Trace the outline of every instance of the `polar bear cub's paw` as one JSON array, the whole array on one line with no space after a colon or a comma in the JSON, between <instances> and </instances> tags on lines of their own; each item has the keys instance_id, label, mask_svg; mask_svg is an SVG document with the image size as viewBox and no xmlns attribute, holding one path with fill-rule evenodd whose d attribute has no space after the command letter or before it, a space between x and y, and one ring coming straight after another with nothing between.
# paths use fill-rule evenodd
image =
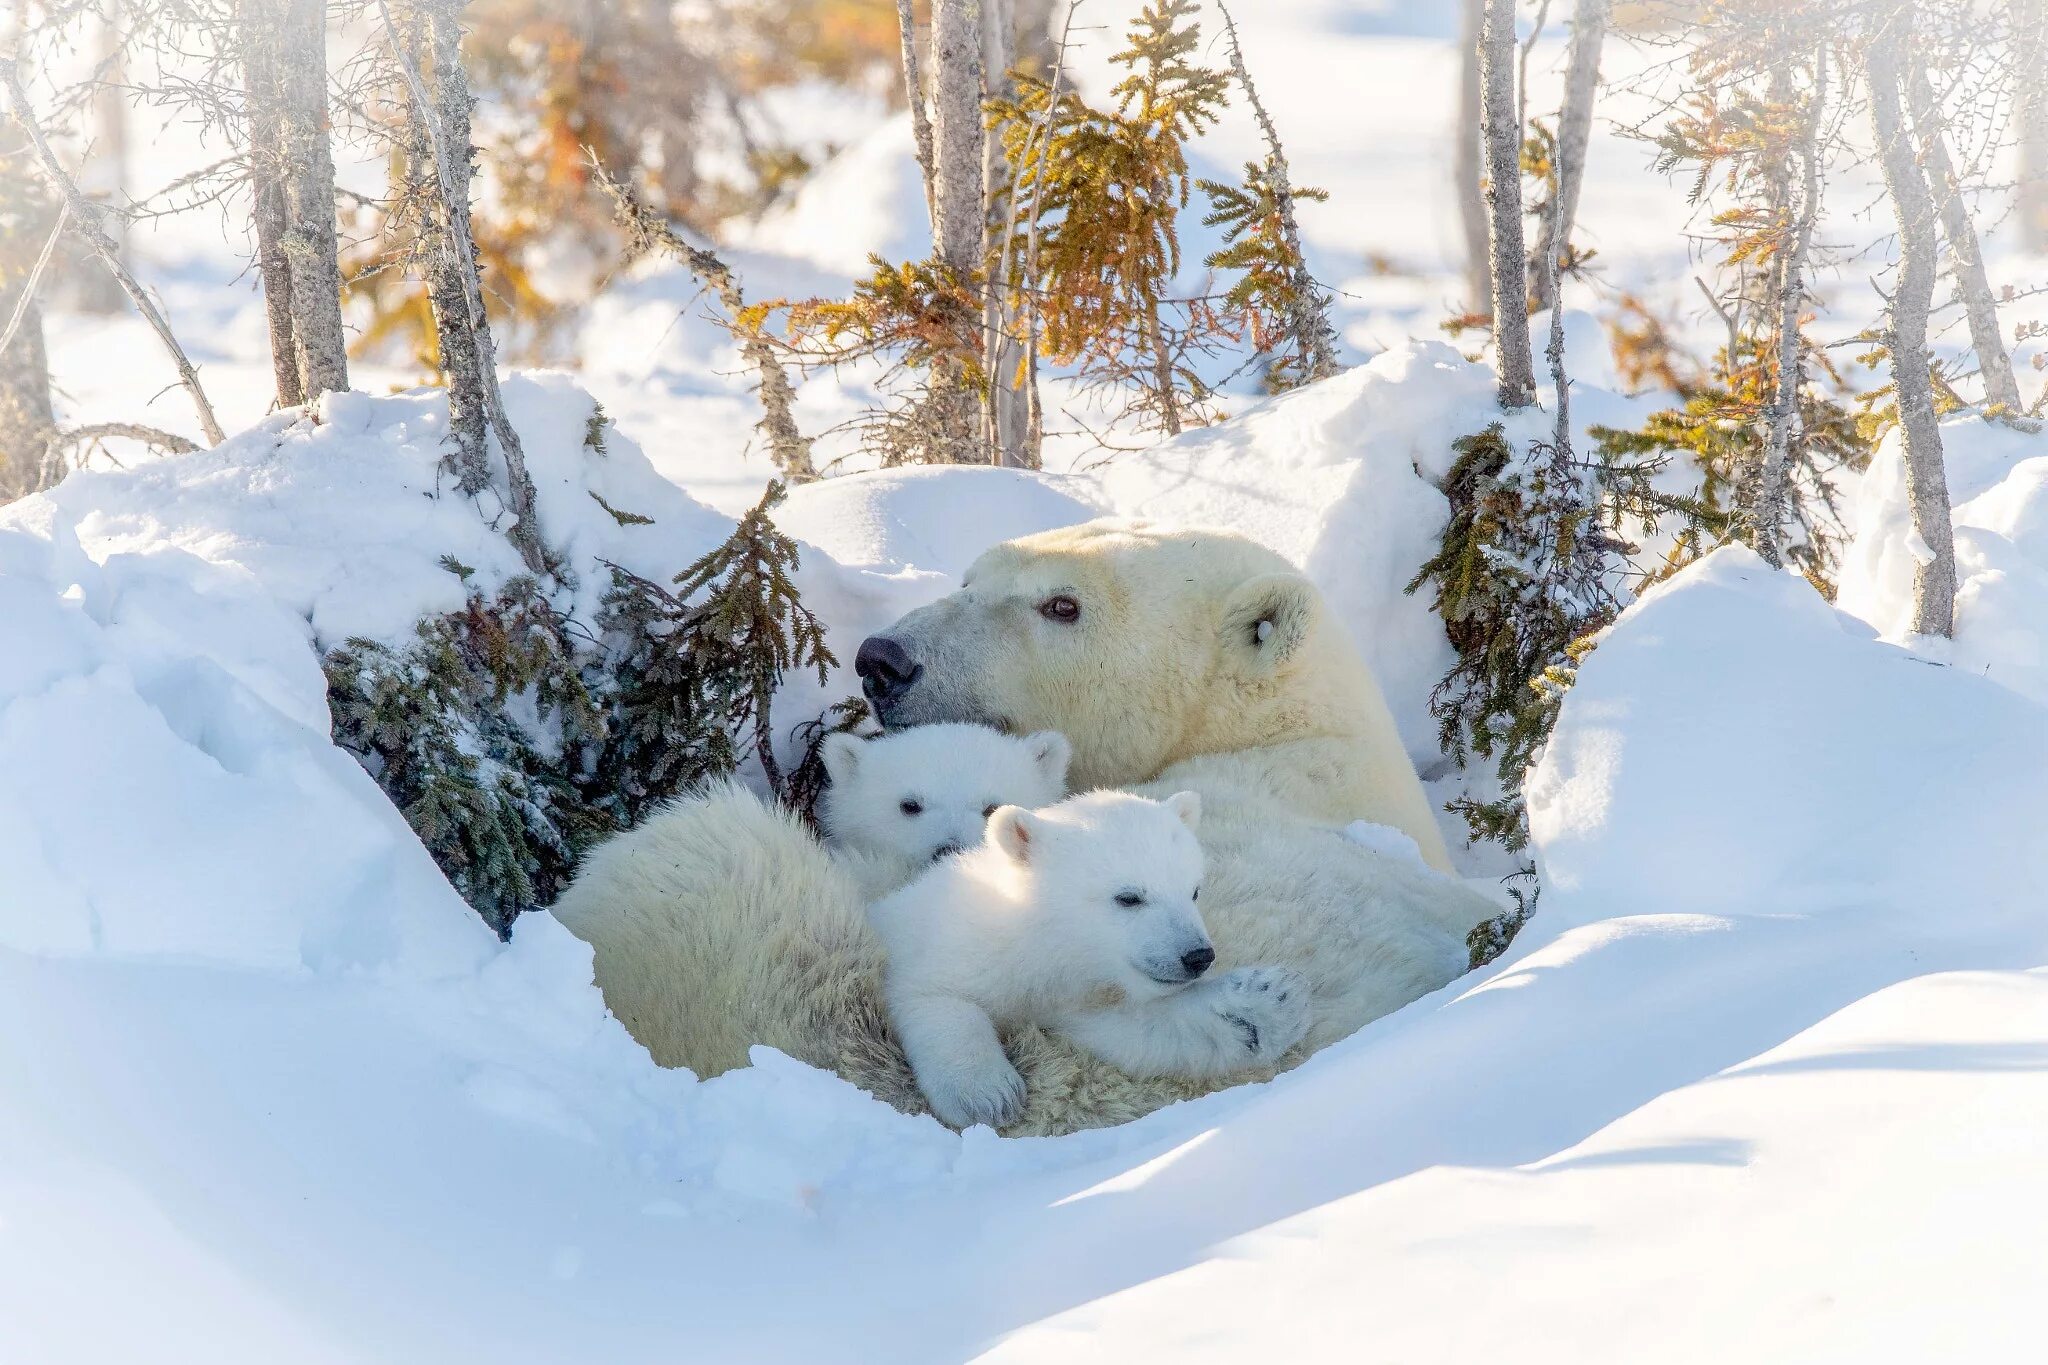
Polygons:
<instances>
[{"instance_id":1,"label":"polar bear cub's paw","mask_svg":"<svg viewBox=\"0 0 2048 1365\"><path fill-rule=\"evenodd\" d=\"M1306 1035L1310 1022L1311 993L1306 977L1295 969L1278 966L1255 966L1236 969L1217 981L1215 1007L1220 1017L1234 1028L1245 1049L1247 1064L1262 1064L1276 1061Z\"/></svg>"},{"instance_id":2,"label":"polar bear cub's paw","mask_svg":"<svg viewBox=\"0 0 2048 1365\"><path fill-rule=\"evenodd\" d=\"M916 1078L935 1116L949 1126L961 1130L980 1123L998 1129L1012 1122L1022 1113L1026 1098L1026 1085L1018 1070L999 1054L990 1063L979 1066L951 1065L920 1070Z\"/></svg>"}]
</instances>

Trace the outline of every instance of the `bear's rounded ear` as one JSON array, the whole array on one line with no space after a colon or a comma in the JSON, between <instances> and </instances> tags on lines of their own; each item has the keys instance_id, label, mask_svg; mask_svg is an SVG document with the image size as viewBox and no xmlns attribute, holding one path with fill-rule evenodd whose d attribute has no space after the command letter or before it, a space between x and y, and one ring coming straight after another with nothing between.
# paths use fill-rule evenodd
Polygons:
<instances>
[{"instance_id":1,"label":"bear's rounded ear","mask_svg":"<svg viewBox=\"0 0 2048 1365\"><path fill-rule=\"evenodd\" d=\"M1067 776L1072 750L1069 740L1059 731L1040 731L1027 736L1024 742L1036 765L1048 781L1062 791L1066 788Z\"/></svg>"},{"instance_id":2,"label":"bear's rounded ear","mask_svg":"<svg viewBox=\"0 0 2048 1365\"><path fill-rule=\"evenodd\" d=\"M1162 803L1191 830L1198 829L1201 812L1201 799L1198 793L1184 790L1173 794Z\"/></svg>"},{"instance_id":3,"label":"bear's rounded ear","mask_svg":"<svg viewBox=\"0 0 2048 1365\"><path fill-rule=\"evenodd\" d=\"M1320 606L1320 595L1307 578L1295 573L1272 573L1255 577L1239 585L1226 602L1222 623L1224 656L1236 663L1242 672L1252 676L1271 676L1300 649L1314 625Z\"/></svg>"},{"instance_id":4,"label":"bear's rounded ear","mask_svg":"<svg viewBox=\"0 0 2048 1365\"><path fill-rule=\"evenodd\" d=\"M989 816L985 831L985 840L1018 864L1030 862L1042 833L1042 825L1031 812L1019 806L1007 805L1000 807Z\"/></svg>"},{"instance_id":5,"label":"bear's rounded ear","mask_svg":"<svg viewBox=\"0 0 2048 1365\"><path fill-rule=\"evenodd\" d=\"M826 735L820 745L820 756L827 773L834 785L849 782L857 769L865 741L858 735L843 731Z\"/></svg>"}]
</instances>

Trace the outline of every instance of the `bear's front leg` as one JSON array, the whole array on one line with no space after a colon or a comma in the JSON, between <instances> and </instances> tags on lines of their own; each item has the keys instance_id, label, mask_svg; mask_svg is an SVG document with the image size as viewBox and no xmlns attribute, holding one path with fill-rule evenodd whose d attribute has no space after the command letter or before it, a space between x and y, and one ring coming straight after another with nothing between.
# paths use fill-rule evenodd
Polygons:
<instances>
[{"instance_id":1,"label":"bear's front leg","mask_svg":"<svg viewBox=\"0 0 2048 1365\"><path fill-rule=\"evenodd\" d=\"M1245 967L1159 999L1072 1015L1061 1020L1058 1028L1078 1045L1135 1076L1210 1077L1275 1062L1306 1035L1310 1020L1310 992L1306 978L1290 967Z\"/></svg>"},{"instance_id":2,"label":"bear's front leg","mask_svg":"<svg viewBox=\"0 0 2048 1365\"><path fill-rule=\"evenodd\" d=\"M1026 1096L1025 1083L1003 1051L995 1026L987 1013L972 1002L955 997L925 996L892 1001L892 1014L916 1081L938 1119L959 1130L981 1123L1000 1128L1021 1114Z\"/></svg>"}]
</instances>

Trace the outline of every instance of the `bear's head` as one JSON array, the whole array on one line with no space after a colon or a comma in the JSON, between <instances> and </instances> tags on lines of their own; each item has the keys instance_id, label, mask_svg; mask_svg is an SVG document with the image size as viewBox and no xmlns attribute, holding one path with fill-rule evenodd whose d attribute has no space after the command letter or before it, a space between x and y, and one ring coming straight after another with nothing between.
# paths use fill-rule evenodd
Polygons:
<instances>
[{"instance_id":1,"label":"bear's head","mask_svg":"<svg viewBox=\"0 0 2048 1365\"><path fill-rule=\"evenodd\" d=\"M1156 527L1144 522L1101 520L998 544L970 565L957 592L910 613L860 646L855 666L876 715L889 730L949 720L977 722L1015 733L1061 730L1074 745L1070 779L1075 790L1147 782L1167 765L1189 757L1354 732L1347 694L1378 697L1357 653L1325 613L1317 590L1278 555L1233 532Z\"/></svg>"},{"instance_id":2,"label":"bear's head","mask_svg":"<svg viewBox=\"0 0 2048 1365\"><path fill-rule=\"evenodd\" d=\"M1108 985L1123 999L1150 999L1175 991L1204 974L1217 958L1198 906L1205 859L1195 836L1202 804L1195 792L1181 791L1159 801L1117 791L1095 791L1034 811L1004 805L988 821L985 847L968 857L999 868L1030 915L1032 952L1043 954L1049 977L1073 988Z\"/></svg>"},{"instance_id":3,"label":"bear's head","mask_svg":"<svg viewBox=\"0 0 2048 1365\"><path fill-rule=\"evenodd\" d=\"M984 726L957 723L920 726L867 739L846 732L826 735L819 752L831 781L818 802L818 822L834 844L874 856L891 856L913 868L981 843L987 818L1000 806L1049 806L1065 796L1070 747L1061 733L1047 731L1015 738Z\"/></svg>"}]
</instances>

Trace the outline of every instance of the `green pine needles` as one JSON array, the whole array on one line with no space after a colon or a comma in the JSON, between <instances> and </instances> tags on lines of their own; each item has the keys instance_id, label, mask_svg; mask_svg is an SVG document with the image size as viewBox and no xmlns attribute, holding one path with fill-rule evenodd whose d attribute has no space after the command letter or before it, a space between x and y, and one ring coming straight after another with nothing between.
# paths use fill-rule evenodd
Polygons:
<instances>
[{"instance_id":1,"label":"green pine needles","mask_svg":"<svg viewBox=\"0 0 2048 1365\"><path fill-rule=\"evenodd\" d=\"M1553 726L1559 704L1594 633L1610 622L1620 608L1613 576L1622 556L1633 550L1604 526L1601 513L1611 491L1603 467L1576 462L1568 450L1541 440L1518 452L1499 422L1453 443L1458 456L1442 488L1452 510L1438 550L1406 587L1411 594L1428 584L1458 661L1431 694L1443 752L1462 765L1470 754L1494 759L1503 795L1487 803L1467 798L1451 806L1465 816L1475 838L1494 838L1515 852L1529 839L1521 785L1527 768Z\"/></svg>"},{"instance_id":2,"label":"green pine needles","mask_svg":"<svg viewBox=\"0 0 2048 1365\"><path fill-rule=\"evenodd\" d=\"M559 896L584 849L691 786L731 774L752 753L779 796L785 787L770 744L773 688L789 671L833 666L820 621L804 606L792 577L799 550L768 518L785 489L775 482L724 542L676 576L674 591L617 568L595 633L555 610L537 579L511 578L494 596L472 589L462 609L422 620L404 649L352 638L324 658L334 738L375 777L464 898L503 936L520 913ZM450 559L445 567L466 580L472 571Z\"/></svg>"}]
</instances>

